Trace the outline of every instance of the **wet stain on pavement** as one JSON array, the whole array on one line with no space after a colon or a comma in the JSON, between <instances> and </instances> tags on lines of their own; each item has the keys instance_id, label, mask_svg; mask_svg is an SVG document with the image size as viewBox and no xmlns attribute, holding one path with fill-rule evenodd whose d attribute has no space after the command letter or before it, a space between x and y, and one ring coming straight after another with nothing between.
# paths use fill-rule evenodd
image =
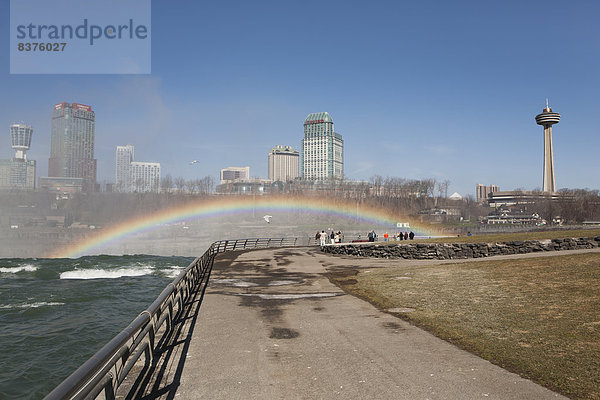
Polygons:
<instances>
[{"instance_id":1,"label":"wet stain on pavement","mask_svg":"<svg viewBox=\"0 0 600 400\"><path fill-rule=\"evenodd\" d=\"M384 322L382 325L386 328L390 330L394 331L394 333L398 333L400 331L406 330L401 325L395 322Z\"/></svg>"},{"instance_id":2,"label":"wet stain on pavement","mask_svg":"<svg viewBox=\"0 0 600 400\"><path fill-rule=\"evenodd\" d=\"M270 334L269 338L274 339L292 339L297 337L300 335L297 331L287 328L283 328L273 327Z\"/></svg>"},{"instance_id":3,"label":"wet stain on pavement","mask_svg":"<svg viewBox=\"0 0 600 400\"><path fill-rule=\"evenodd\" d=\"M280 322L283 314L282 306L289 304L293 301L291 300L270 300L263 299L259 297L249 296L241 297L240 305L242 306L254 308L260 308L261 315L269 322L273 323Z\"/></svg>"}]
</instances>

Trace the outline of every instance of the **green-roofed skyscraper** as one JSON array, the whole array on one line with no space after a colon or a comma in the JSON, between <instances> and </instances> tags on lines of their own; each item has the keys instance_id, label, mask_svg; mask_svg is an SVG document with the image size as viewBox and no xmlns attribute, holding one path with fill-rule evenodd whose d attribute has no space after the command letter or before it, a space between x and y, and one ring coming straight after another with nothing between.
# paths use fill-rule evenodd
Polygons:
<instances>
[{"instance_id":1,"label":"green-roofed skyscraper","mask_svg":"<svg viewBox=\"0 0 600 400\"><path fill-rule=\"evenodd\" d=\"M333 120L327 112L309 114L304 123L304 137L302 141L301 174L304 179L314 180L343 179L344 175L343 170L343 143L342 136L334 131L334 127Z\"/></svg>"}]
</instances>

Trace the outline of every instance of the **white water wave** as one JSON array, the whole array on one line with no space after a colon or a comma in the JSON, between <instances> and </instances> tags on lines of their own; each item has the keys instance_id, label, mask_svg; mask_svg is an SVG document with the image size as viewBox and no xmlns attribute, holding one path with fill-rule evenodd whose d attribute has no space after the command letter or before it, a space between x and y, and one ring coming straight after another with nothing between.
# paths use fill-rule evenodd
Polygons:
<instances>
[{"instance_id":1,"label":"white water wave","mask_svg":"<svg viewBox=\"0 0 600 400\"><path fill-rule=\"evenodd\" d=\"M175 266L170 266L170 269L165 269L161 270L161 273L165 276L171 278L176 278L181 272L184 268L185 267Z\"/></svg>"},{"instance_id":2,"label":"white water wave","mask_svg":"<svg viewBox=\"0 0 600 400\"><path fill-rule=\"evenodd\" d=\"M0 309L20 309L33 308L37 308L45 306L61 306L65 304L66 303L58 302L37 302L33 303L18 304L8 305L4 305L0 304Z\"/></svg>"},{"instance_id":3,"label":"white water wave","mask_svg":"<svg viewBox=\"0 0 600 400\"><path fill-rule=\"evenodd\" d=\"M0 273L17 273L22 271L31 272L35 271L39 268L30 264L26 264L21 266L15 267L10 267L0 268Z\"/></svg>"},{"instance_id":4,"label":"white water wave","mask_svg":"<svg viewBox=\"0 0 600 400\"><path fill-rule=\"evenodd\" d=\"M115 279L123 277L132 277L148 275L152 274L156 270L149 268L122 268L118 269L109 270L101 269L85 269L61 272L60 279Z\"/></svg>"}]
</instances>

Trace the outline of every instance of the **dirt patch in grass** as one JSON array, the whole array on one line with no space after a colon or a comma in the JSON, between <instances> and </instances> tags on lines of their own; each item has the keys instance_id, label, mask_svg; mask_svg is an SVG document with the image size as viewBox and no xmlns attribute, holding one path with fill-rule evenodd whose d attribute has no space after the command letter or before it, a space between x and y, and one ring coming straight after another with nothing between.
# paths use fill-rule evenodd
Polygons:
<instances>
[{"instance_id":1,"label":"dirt patch in grass","mask_svg":"<svg viewBox=\"0 0 600 400\"><path fill-rule=\"evenodd\" d=\"M383 310L415 310L411 312L390 312L494 363L572 398L581 399L600 399L600 253L436 265L399 266L398 262L390 261L390 268L374 269L367 273L352 271L351 276L331 275L330 279L348 292L370 301Z\"/></svg>"}]
</instances>

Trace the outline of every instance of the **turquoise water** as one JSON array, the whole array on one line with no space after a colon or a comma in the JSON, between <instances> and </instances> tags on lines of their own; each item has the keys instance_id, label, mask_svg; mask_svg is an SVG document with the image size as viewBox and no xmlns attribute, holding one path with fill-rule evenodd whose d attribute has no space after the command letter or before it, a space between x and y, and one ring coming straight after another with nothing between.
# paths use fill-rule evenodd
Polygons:
<instances>
[{"instance_id":1,"label":"turquoise water","mask_svg":"<svg viewBox=\"0 0 600 400\"><path fill-rule=\"evenodd\" d=\"M0 399L39 399L43 397L126 326L159 295L163 288L194 260L189 257L166 257L136 255L132 256L89 256L76 259L0 259L0 388Z\"/></svg>"}]
</instances>

